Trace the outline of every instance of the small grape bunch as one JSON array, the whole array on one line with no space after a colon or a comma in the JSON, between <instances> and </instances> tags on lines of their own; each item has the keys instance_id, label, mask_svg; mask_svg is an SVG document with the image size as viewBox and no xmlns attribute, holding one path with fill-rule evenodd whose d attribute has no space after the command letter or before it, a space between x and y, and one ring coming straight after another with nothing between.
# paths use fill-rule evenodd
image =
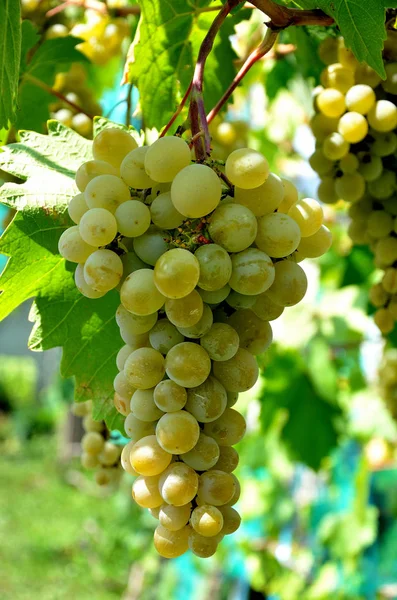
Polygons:
<instances>
[{"instance_id":1,"label":"small grape bunch","mask_svg":"<svg viewBox=\"0 0 397 600\"><path fill-rule=\"evenodd\" d=\"M295 185L271 172L265 156L247 147L231 152L222 170L209 158L205 163L192 161L189 145L179 136L162 137L150 146L139 147L132 136L119 128L104 129L93 141L93 160L84 163L75 174L79 194L69 202L69 215L75 224L64 232L59 241L60 254L76 264L75 283L83 295L94 300L115 289L121 294L116 316L123 342L116 359L119 372L114 381L114 405L125 418L125 433L131 440L124 448L120 459L124 470L136 477L132 487L133 499L160 521L153 536L156 549L163 557L174 558L189 550L203 559L214 554L221 539L237 530L241 519L234 507L240 496L240 484L234 473L240 459L234 446L243 438L246 428L245 419L234 407L240 393L255 386L259 373L256 356L264 353L272 342L271 321L302 300L307 290L307 278L299 262L322 255L331 245L331 233L323 223L322 206L311 198L299 199Z\"/></svg>"}]
</instances>

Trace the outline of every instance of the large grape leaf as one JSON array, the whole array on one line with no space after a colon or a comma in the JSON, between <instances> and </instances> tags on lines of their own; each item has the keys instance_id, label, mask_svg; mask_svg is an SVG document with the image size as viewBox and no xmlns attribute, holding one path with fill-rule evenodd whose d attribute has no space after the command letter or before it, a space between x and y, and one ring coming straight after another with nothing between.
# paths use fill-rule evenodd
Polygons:
<instances>
[{"instance_id":1,"label":"large grape leaf","mask_svg":"<svg viewBox=\"0 0 397 600\"><path fill-rule=\"evenodd\" d=\"M20 2L13 0L2 0L0 3L0 129L7 128L10 121L13 121L17 102L20 60L21 52L21 25Z\"/></svg>"},{"instance_id":2,"label":"large grape leaf","mask_svg":"<svg viewBox=\"0 0 397 600\"><path fill-rule=\"evenodd\" d=\"M94 417L106 420L109 427L121 427L121 420L112 403L112 381L116 373L115 356L122 343L115 320L115 311L118 303L116 292L98 300L90 300L81 296L74 284L73 278L74 266L66 262L58 253L58 241L62 232L72 224L67 214L66 207L69 198L77 192L74 182L74 174L80 164L91 157L91 143L59 123L50 122L48 137L32 132L23 132L19 143L8 146L6 152L0 154L0 163L3 169L25 180L21 185L6 183L0 190L0 200L19 210L0 240L0 252L10 257L0 280L0 319L4 318L25 300L36 298L31 312L34 324L29 343L31 350L44 350L58 346L63 348L61 372L64 377L74 376L76 381L76 400L94 399Z\"/></svg>"}]
</instances>

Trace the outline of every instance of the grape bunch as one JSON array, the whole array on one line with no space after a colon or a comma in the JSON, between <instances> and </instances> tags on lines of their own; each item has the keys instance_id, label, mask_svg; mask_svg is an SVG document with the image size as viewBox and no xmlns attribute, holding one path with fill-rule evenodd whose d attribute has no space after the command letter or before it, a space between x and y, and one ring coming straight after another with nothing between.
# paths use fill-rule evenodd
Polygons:
<instances>
[{"instance_id":1,"label":"grape bunch","mask_svg":"<svg viewBox=\"0 0 397 600\"><path fill-rule=\"evenodd\" d=\"M82 466L87 469L95 469L95 480L98 485L107 489L114 489L118 484L123 472L120 465L120 447L109 440L109 435L104 422L92 419L92 401L77 403L72 404L72 411L74 415L83 418L82 423L85 433L81 441L82 452L81 459Z\"/></svg>"},{"instance_id":2,"label":"grape bunch","mask_svg":"<svg viewBox=\"0 0 397 600\"><path fill-rule=\"evenodd\" d=\"M69 214L75 225L65 231L58 242L62 257L76 263L75 280L78 289L88 298L98 298L115 288L121 295L116 317L124 343L117 356L118 373L114 381L114 404L125 417L125 434L131 439L120 456L124 470L137 477L132 488L133 499L160 521L154 536L155 549L165 558L177 557L190 548L199 557L213 556L222 537L237 530L241 517L233 507L239 498L240 485L233 473L240 459L233 446L241 440L247 428L243 416L233 408L240 392L248 391L258 379L256 356L266 351L272 340L271 321L281 316L284 308L298 303L306 295L307 275L298 263L306 257L318 257L331 246L331 234L323 224L322 205L310 198L300 199L293 184L270 172L267 160L258 152L245 147L230 153L221 172L210 158L205 163L192 161L190 148L184 139L174 136L160 138L150 146L139 147L130 133L116 128L104 129L93 141L93 160L84 163L76 172L76 183L80 193L69 202Z\"/></svg>"},{"instance_id":3,"label":"grape bunch","mask_svg":"<svg viewBox=\"0 0 397 600\"><path fill-rule=\"evenodd\" d=\"M318 198L326 203L336 203L340 198L350 203L349 214L351 221L348 232L354 244L368 245L373 253L375 266L384 271L382 281L370 289L370 300L377 309L373 319L383 334L392 332L397 316L397 183L396 171L397 149L397 62L384 62L387 78L383 81L370 67L358 63L341 39L327 39L320 47L320 56L327 65L321 75L322 86L316 89L314 104L316 112L310 124L316 140L316 149L310 160L311 167L319 174L321 180L318 190Z\"/></svg>"},{"instance_id":4,"label":"grape bunch","mask_svg":"<svg viewBox=\"0 0 397 600\"><path fill-rule=\"evenodd\" d=\"M384 353L378 373L378 384L380 388L380 393L394 419L397 420L397 348L388 348Z\"/></svg>"}]
</instances>

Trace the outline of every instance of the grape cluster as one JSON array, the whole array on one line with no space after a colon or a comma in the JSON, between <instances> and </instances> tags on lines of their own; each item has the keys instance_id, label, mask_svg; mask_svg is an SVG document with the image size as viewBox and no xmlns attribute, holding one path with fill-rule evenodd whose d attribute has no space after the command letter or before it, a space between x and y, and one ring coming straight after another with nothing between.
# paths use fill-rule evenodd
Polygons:
<instances>
[{"instance_id":1,"label":"grape cluster","mask_svg":"<svg viewBox=\"0 0 397 600\"><path fill-rule=\"evenodd\" d=\"M397 349L393 348L389 348L384 352L378 375L378 384L380 388L381 397L383 398L391 414L396 421L397 419Z\"/></svg>"},{"instance_id":2,"label":"grape cluster","mask_svg":"<svg viewBox=\"0 0 397 600\"><path fill-rule=\"evenodd\" d=\"M354 244L368 244L374 255L375 266L384 271L383 279L370 290L370 300L377 309L374 319L381 332L387 334L393 330L397 315L397 183L396 171L397 147L397 62L385 62L386 78L383 82L370 67L358 63L341 39L327 39L320 47L320 56L327 64L321 75L322 86L316 89L314 101L316 113L310 123L316 140L316 149L310 160L311 167L322 177L318 192L319 199L326 203L336 203L340 198L352 204L349 209L351 220L348 232Z\"/></svg>"},{"instance_id":3,"label":"grape cluster","mask_svg":"<svg viewBox=\"0 0 397 600\"><path fill-rule=\"evenodd\" d=\"M304 297L307 286L306 274L297 262L322 255L331 245L331 234L324 225L321 204L309 198L300 200L293 184L270 172L266 159L259 152L244 147L229 154L222 172L217 170L209 158L207 164L192 162L189 145L178 136L160 138L150 146L139 147L129 133L116 128L105 129L93 140L93 159L82 165L75 175L80 193L69 203L69 215L76 224L65 231L59 241L60 254L76 264L75 284L87 298L99 298L115 287L119 292L121 303L115 315L124 344L117 356L118 374L114 381L114 406L125 416L125 432L131 439L120 457L124 469L137 476L132 489L133 499L160 520L154 538L157 551L166 558L177 557L189 548L200 558L213 555L221 538L239 528L240 516L233 507L239 498L240 486L233 472L238 463L238 454L232 446L242 439L246 426L243 416L233 408L240 393L252 388L259 375L255 356L266 351L272 340L271 322Z\"/></svg>"},{"instance_id":4,"label":"grape cluster","mask_svg":"<svg viewBox=\"0 0 397 600\"><path fill-rule=\"evenodd\" d=\"M87 469L95 469L95 480L98 485L107 489L114 489L119 483L122 473L120 466L120 447L109 440L109 435L104 422L92 419L92 401L72 404L72 411L74 415L83 418L82 424L85 433L81 441L82 452L81 459L82 466Z\"/></svg>"}]
</instances>

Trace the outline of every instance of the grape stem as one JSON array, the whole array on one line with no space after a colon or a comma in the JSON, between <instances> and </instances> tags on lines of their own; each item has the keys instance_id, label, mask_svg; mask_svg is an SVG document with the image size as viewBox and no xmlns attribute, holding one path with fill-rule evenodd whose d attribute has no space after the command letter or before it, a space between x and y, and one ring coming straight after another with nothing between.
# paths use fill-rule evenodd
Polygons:
<instances>
[{"instance_id":1,"label":"grape stem","mask_svg":"<svg viewBox=\"0 0 397 600\"><path fill-rule=\"evenodd\" d=\"M303 10L290 8L277 4L271 0L250 0L250 3L263 12L270 18L271 24L267 23L268 27L271 27L277 30L281 30L291 26L314 25L318 25L325 26L334 24L334 19L319 9L309 10Z\"/></svg>"},{"instance_id":2,"label":"grape stem","mask_svg":"<svg viewBox=\"0 0 397 600\"><path fill-rule=\"evenodd\" d=\"M159 137L161 137L165 136L181 112L187 101L192 89L192 84L193 82L191 81L179 105L169 121L160 134Z\"/></svg>"},{"instance_id":3,"label":"grape stem","mask_svg":"<svg viewBox=\"0 0 397 600\"><path fill-rule=\"evenodd\" d=\"M70 100L64 95L35 77L27 73L25 73L23 78L31 83L36 86L44 90L48 93L56 97L79 113L83 113L92 120L94 119L94 116Z\"/></svg>"}]
</instances>

